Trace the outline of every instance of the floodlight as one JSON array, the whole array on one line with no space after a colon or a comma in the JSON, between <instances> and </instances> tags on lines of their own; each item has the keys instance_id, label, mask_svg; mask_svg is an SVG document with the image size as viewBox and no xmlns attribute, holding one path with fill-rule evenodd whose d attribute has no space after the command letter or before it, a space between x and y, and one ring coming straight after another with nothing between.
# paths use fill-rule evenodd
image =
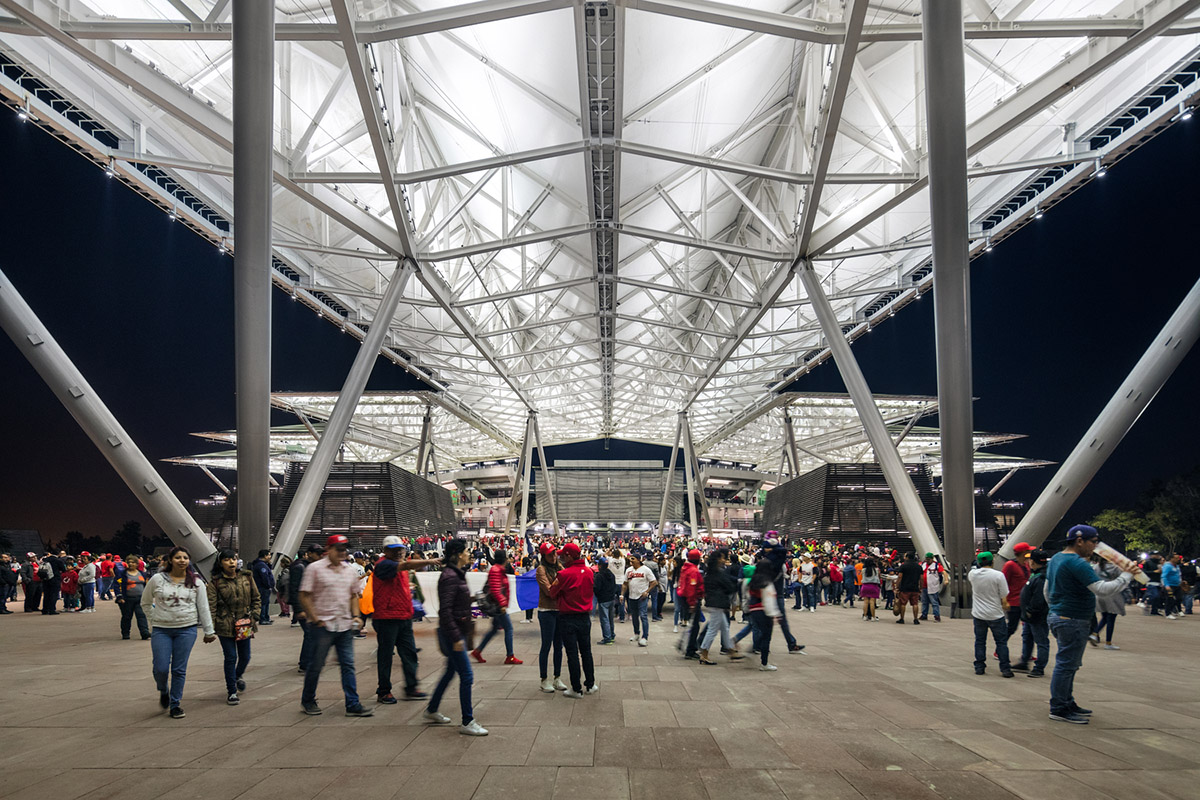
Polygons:
<instances>
[{"instance_id":1,"label":"floodlight","mask_svg":"<svg viewBox=\"0 0 1200 800\"><path fill-rule=\"evenodd\" d=\"M990 237L987 237L985 247L985 252L992 252L993 248L992 242Z\"/></svg>"},{"instance_id":2,"label":"floodlight","mask_svg":"<svg viewBox=\"0 0 1200 800\"><path fill-rule=\"evenodd\" d=\"M1095 173L1094 173L1096 177L1104 177L1107 171L1105 166L1100 158L1097 158L1095 164Z\"/></svg>"},{"instance_id":3,"label":"floodlight","mask_svg":"<svg viewBox=\"0 0 1200 800\"><path fill-rule=\"evenodd\" d=\"M169 220L173 222L176 221L178 217L177 210L173 207L169 213Z\"/></svg>"},{"instance_id":4,"label":"floodlight","mask_svg":"<svg viewBox=\"0 0 1200 800\"><path fill-rule=\"evenodd\" d=\"M227 253L227 248L225 240L221 239L219 246L219 252L222 256Z\"/></svg>"},{"instance_id":5,"label":"floodlight","mask_svg":"<svg viewBox=\"0 0 1200 800\"><path fill-rule=\"evenodd\" d=\"M24 122L28 120L29 116L28 112L24 108L18 109L18 117L21 122Z\"/></svg>"},{"instance_id":6,"label":"floodlight","mask_svg":"<svg viewBox=\"0 0 1200 800\"><path fill-rule=\"evenodd\" d=\"M105 171L106 177L111 178L114 176L115 172L112 159L111 158L106 166Z\"/></svg>"},{"instance_id":7,"label":"floodlight","mask_svg":"<svg viewBox=\"0 0 1200 800\"><path fill-rule=\"evenodd\" d=\"M1186 105L1185 101L1180 101L1177 112L1171 119L1172 122L1179 120L1183 120L1186 121L1191 119L1193 114L1193 108Z\"/></svg>"},{"instance_id":8,"label":"floodlight","mask_svg":"<svg viewBox=\"0 0 1200 800\"><path fill-rule=\"evenodd\" d=\"M1041 219L1044 215L1044 211L1038 206L1035 210L1034 219Z\"/></svg>"}]
</instances>

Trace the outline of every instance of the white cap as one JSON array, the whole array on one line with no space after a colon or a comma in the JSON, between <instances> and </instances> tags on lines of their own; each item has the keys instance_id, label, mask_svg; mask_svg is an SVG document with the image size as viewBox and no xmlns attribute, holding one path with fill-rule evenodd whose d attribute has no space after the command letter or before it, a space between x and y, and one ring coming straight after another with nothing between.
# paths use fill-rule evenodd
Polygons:
<instances>
[{"instance_id":1,"label":"white cap","mask_svg":"<svg viewBox=\"0 0 1200 800\"><path fill-rule=\"evenodd\" d=\"M404 548L406 546L399 536L395 535L388 535L383 542L383 546L385 549L390 548Z\"/></svg>"}]
</instances>

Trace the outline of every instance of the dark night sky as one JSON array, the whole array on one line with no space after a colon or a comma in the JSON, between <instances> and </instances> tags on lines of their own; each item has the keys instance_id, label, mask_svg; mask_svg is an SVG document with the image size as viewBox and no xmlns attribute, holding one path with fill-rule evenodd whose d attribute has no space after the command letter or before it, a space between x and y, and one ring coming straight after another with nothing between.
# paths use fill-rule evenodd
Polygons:
<instances>
[{"instance_id":1,"label":"dark night sky","mask_svg":"<svg viewBox=\"0 0 1200 800\"><path fill-rule=\"evenodd\" d=\"M5 189L0 192L0 265L151 461L210 449L188 433L234 427L232 260L42 131L4 111L0 116ZM1029 434L999 452L1062 461L1200 273L1194 234L1200 214L1200 120L1177 124L973 264L972 274L976 429ZM0 337L0 400L7 452L0 462L0 528L34 528L54 540L70 529L107 536L129 518L156 526L7 337ZM1200 355L1192 352L1067 517L1080 520L1102 507L1132 503L1153 479L1169 477L1195 466L1200 437L1189 421L1200 385ZM276 291L274 302L273 386L278 390L337 390L355 354L356 342ZM853 345L875 392L936 395L932 302L925 298ZM216 489L195 469L160 464L163 475L184 503ZM1018 475L1000 496L1031 502L1053 474L1040 469ZM398 368L380 361L367 389L412 389L417 382ZM813 391L843 390L835 369L826 363L795 387ZM613 457L658 457L658 453L622 445ZM557 457L594 457L594 447L554 452Z\"/></svg>"}]
</instances>

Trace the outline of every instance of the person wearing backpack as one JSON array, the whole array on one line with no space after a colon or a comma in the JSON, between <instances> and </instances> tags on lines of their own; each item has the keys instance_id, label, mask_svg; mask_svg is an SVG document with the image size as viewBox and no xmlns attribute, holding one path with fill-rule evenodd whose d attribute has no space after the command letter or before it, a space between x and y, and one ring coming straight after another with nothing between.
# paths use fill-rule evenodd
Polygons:
<instances>
[{"instance_id":1,"label":"person wearing backpack","mask_svg":"<svg viewBox=\"0 0 1200 800\"><path fill-rule=\"evenodd\" d=\"M213 628L223 651L223 666L228 705L238 705L240 701L238 693L246 688L243 676L251 657L251 640L258 627L255 619L260 603L257 584L249 570L237 569L237 556L232 550L224 549L218 555L217 565L206 588Z\"/></svg>"},{"instance_id":2,"label":"person wearing backpack","mask_svg":"<svg viewBox=\"0 0 1200 800\"><path fill-rule=\"evenodd\" d=\"M57 605L61 589L61 579L66 570L64 553L59 556L49 555L44 557L39 568L39 575L42 585L42 607L41 614L46 615L58 615Z\"/></svg>"},{"instance_id":3,"label":"person wearing backpack","mask_svg":"<svg viewBox=\"0 0 1200 800\"><path fill-rule=\"evenodd\" d=\"M508 558L505 550L499 549L494 552L493 563L488 572L485 588L486 595L495 603L496 613L492 614L492 627L479 644L470 654L477 663L486 663L482 656L482 651L498 631L503 631L506 649L505 665L521 665L523 661L515 657L513 647L513 628L508 612L510 593L510 585L508 579Z\"/></svg>"},{"instance_id":4,"label":"person wearing backpack","mask_svg":"<svg viewBox=\"0 0 1200 800\"><path fill-rule=\"evenodd\" d=\"M1047 621L1048 605L1044 592L1047 566L1051 555L1043 549L1035 549L1030 553L1029 560L1031 571L1028 581L1022 589L1020 596L1021 619L1023 623L1021 639L1022 647L1020 661L1010 666L1013 671L1028 672L1028 677L1042 677L1049 657L1049 630ZM1029 664L1036 646L1036 659L1031 670Z\"/></svg>"}]
</instances>

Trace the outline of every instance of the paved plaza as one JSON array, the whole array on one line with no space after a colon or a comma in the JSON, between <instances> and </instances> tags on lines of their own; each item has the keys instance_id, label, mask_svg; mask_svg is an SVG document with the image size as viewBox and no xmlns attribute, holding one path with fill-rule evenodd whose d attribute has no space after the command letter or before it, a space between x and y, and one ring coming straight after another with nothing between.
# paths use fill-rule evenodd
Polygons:
<instances>
[{"instance_id":1,"label":"paved plaza","mask_svg":"<svg viewBox=\"0 0 1200 800\"><path fill-rule=\"evenodd\" d=\"M789 611L789 619L808 655L773 655L780 671L762 674L751 661L708 667L678 657L669 621L655 624L648 649L629 644L630 624L618 625L616 647L595 647L601 694L576 700L539 692L536 667L537 625L516 623L516 652L525 665L504 667L502 640L494 640L475 672L476 717L492 734L478 739L422 724L417 702L379 708L370 719L345 718L332 655L319 690L324 716L302 715L296 662L301 633L281 621L257 635L240 707L226 706L218 644L195 645L184 698L185 720L170 720L157 704L147 642L120 639L114 604L101 602L96 614L48 617L20 612L0 619L0 796L24 798L237 798L521 798L772 798L836 800L1081 800L1195 798L1200 795L1200 698L1197 694L1200 616L1173 621L1143 617L1137 608L1116 624L1120 653L1089 648L1077 685L1079 702L1096 711L1090 726L1048 721L1048 679L972 674L970 620L899 626L890 617L864 624L857 609L823 608L816 614ZM417 625L423 689L430 690L442 666L431 622ZM356 645L360 693L369 701L375 689L374 634ZM457 721L457 693L453 685L441 710Z\"/></svg>"}]
</instances>

